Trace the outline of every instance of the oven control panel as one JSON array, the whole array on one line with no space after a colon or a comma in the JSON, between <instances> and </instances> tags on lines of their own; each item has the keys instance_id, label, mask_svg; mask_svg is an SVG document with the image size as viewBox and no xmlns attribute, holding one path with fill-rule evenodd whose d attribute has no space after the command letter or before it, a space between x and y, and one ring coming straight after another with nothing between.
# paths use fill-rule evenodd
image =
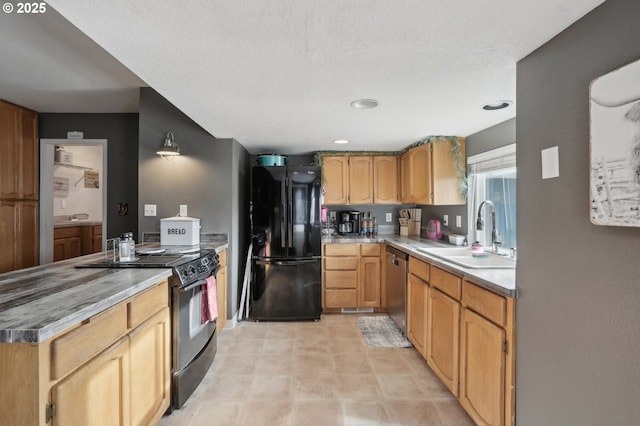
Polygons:
<instances>
[{"instance_id":1,"label":"oven control panel","mask_svg":"<svg viewBox=\"0 0 640 426\"><path fill-rule=\"evenodd\" d=\"M198 258L181 265L175 267L176 274L179 278L182 286L183 285L194 282L201 279L204 279L211 275L216 273L219 268L219 256L213 251L203 254Z\"/></svg>"}]
</instances>

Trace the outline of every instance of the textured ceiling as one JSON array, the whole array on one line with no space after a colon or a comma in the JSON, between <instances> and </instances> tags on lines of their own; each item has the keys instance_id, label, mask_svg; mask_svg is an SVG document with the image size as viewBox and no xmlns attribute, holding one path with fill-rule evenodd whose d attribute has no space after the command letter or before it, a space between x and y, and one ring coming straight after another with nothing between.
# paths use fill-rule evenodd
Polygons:
<instances>
[{"instance_id":1,"label":"textured ceiling","mask_svg":"<svg viewBox=\"0 0 640 426\"><path fill-rule=\"evenodd\" d=\"M180 2L159 0L52 0L47 2L118 61L104 59L106 65L85 60L85 53L71 54L81 65L70 70L70 76L79 83L78 92L91 89L90 74L95 71L97 81L121 81L125 89L135 80L126 70L111 67L119 61L145 84L151 86L215 137L234 137L252 153L271 152L290 154L321 150L396 150L429 135L455 135L466 136L515 116L515 105L502 111L487 112L480 108L486 103L505 99L515 101L516 62L597 6L602 0L473 1L469 0L367 0L353 1L253 0ZM57 49L64 51L68 42L86 49L90 43L71 28L56 29L64 44ZM372 110L354 110L348 103L359 98L379 99L381 106ZM351 139L350 145L338 147L331 142L336 139ZM67 73L67 63L58 61L55 72ZM56 111L53 104L45 110ZM46 56L45 47L39 53Z\"/></svg>"}]
</instances>

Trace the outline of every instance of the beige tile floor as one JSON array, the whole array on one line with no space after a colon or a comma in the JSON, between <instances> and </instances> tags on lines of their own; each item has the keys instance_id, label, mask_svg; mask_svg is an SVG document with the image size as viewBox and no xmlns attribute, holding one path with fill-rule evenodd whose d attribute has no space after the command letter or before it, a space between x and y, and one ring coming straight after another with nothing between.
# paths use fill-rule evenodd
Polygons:
<instances>
[{"instance_id":1,"label":"beige tile floor","mask_svg":"<svg viewBox=\"0 0 640 426\"><path fill-rule=\"evenodd\" d=\"M413 348L385 349L368 347L357 324L357 315L323 315L320 322L241 322L235 328L224 330L218 338L218 353L206 377L184 407L161 419L159 426L242 425L298 425L311 426L330 425L473 425L473 422Z\"/></svg>"}]
</instances>

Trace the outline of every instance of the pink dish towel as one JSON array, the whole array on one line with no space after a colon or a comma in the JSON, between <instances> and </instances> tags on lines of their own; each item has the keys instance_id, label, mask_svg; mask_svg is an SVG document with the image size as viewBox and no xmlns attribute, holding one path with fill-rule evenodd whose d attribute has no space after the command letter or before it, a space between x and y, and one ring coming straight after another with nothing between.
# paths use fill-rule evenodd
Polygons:
<instances>
[{"instance_id":1,"label":"pink dish towel","mask_svg":"<svg viewBox=\"0 0 640 426\"><path fill-rule=\"evenodd\" d=\"M208 277L202 287L201 320L202 324L216 319L218 315L217 308L217 285L215 276L212 275Z\"/></svg>"}]
</instances>

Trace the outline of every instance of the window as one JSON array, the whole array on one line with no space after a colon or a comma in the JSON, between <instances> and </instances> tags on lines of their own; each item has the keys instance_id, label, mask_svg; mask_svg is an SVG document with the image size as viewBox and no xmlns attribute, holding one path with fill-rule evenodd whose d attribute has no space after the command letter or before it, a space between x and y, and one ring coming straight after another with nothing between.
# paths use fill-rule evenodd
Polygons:
<instances>
[{"instance_id":1,"label":"window","mask_svg":"<svg viewBox=\"0 0 640 426\"><path fill-rule=\"evenodd\" d=\"M502 234L503 242L501 246L503 250L517 247L516 228L516 150L515 143L507 146L469 157L468 164L468 237L469 242L479 241L483 246L491 246L492 220L491 209L486 203L481 212L484 222L484 229L480 231L476 230L476 220L478 216L478 208L483 201L488 200L495 204L496 214L496 229Z\"/></svg>"}]
</instances>

